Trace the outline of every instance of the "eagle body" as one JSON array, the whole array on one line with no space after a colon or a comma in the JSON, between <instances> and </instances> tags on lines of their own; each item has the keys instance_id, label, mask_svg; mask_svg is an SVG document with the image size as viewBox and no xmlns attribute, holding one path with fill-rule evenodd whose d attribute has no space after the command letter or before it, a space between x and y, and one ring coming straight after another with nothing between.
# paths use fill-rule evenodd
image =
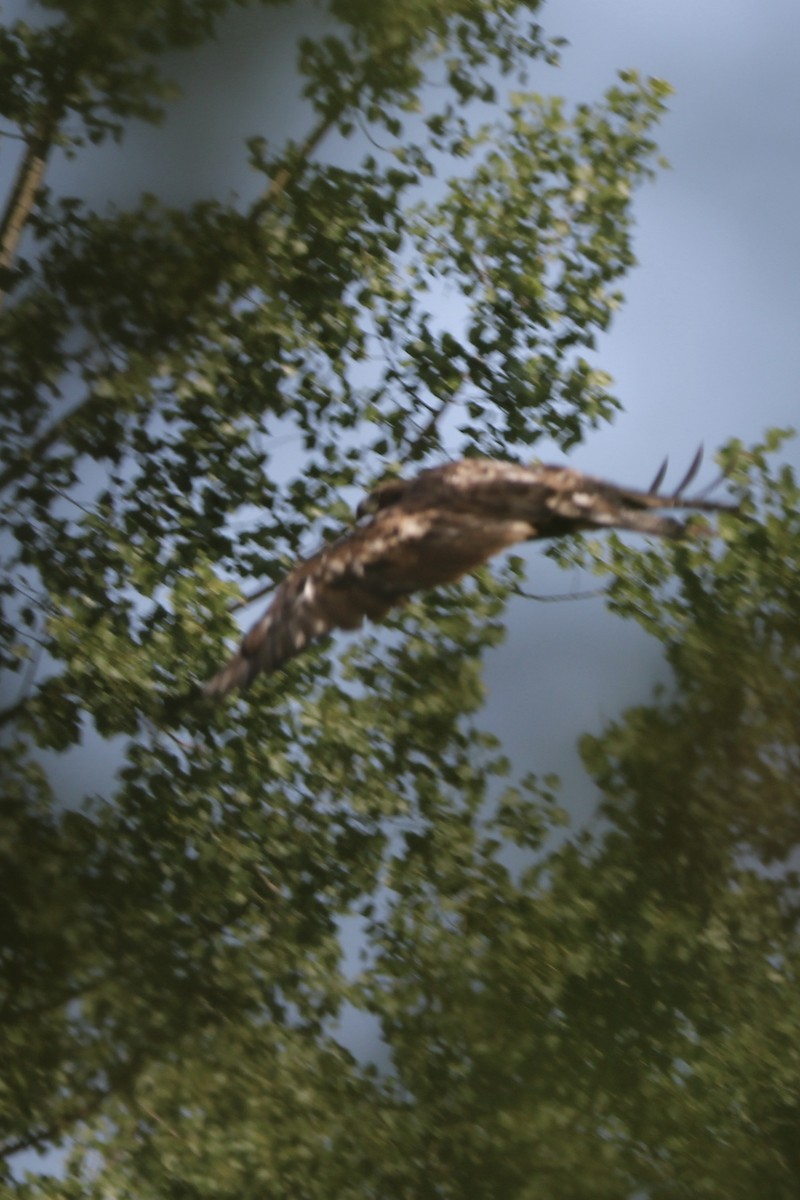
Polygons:
<instances>
[{"instance_id":1,"label":"eagle body","mask_svg":"<svg viewBox=\"0 0 800 1200\"><path fill-rule=\"evenodd\" d=\"M278 587L269 608L245 636L237 653L202 689L206 696L219 697L238 687L246 687L258 673L272 673L314 641L336 628L351 630L360 627L365 617L378 622L417 591L455 582L503 550L528 540L556 537L588 529L616 528L665 537L681 537L686 531L685 523L652 510L667 508L719 509L727 507L704 499L686 500L680 494L699 466L699 456L678 491L670 496L624 488L567 467L538 465L529 467L494 459L466 459L423 471L410 480L392 480L376 487L358 509L363 522L295 567Z\"/></svg>"}]
</instances>

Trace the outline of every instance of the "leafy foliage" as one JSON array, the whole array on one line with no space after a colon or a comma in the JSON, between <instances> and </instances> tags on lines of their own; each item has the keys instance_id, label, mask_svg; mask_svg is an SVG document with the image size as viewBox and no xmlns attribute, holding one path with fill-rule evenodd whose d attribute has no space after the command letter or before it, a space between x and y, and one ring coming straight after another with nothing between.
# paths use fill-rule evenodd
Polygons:
<instances>
[{"instance_id":1,"label":"leafy foliage","mask_svg":"<svg viewBox=\"0 0 800 1200\"><path fill-rule=\"evenodd\" d=\"M170 90L160 70L164 52L199 45L228 6L221 0L120 6L64 0L2 31L0 103L26 144L3 224L5 307L0 316L3 534L2 664L10 681L3 723L2 1055L0 1117L6 1188L19 1197L443 1197L796 1196L798 1171L797 836L797 486L789 471L770 471L770 446L727 451L744 518L723 523L723 546L707 538L671 550L572 549L612 575L611 604L664 641L676 685L582 747L601 796L599 829L565 840L552 779L513 781L501 747L479 729L482 653L500 639L515 563L409 606L381 637L361 634L336 659L323 647L218 712L179 703L233 633L231 576L277 579L292 558L348 521L353 495L380 474L451 451L521 455L545 432L567 448L617 406L590 352L620 302L619 281L633 262L630 197L656 161L652 131L669 89L626 73L599 103L576 110L521 89L531 64L556 61L557 47L534 22L539 4L496 0L330 0L331 32L301 45L300 62L315 121L303 142L273 149L256 137L247 149L261 192L250 204L202 201L179 211L145 195L134 209L97 212L37 185L51 152L122 134L130 118L158 119ZM89 733L108 742L118 767L114 789L68 803L44 765L78 749ZM11 1173L16 1150L69 1144L65 1178L17 1181ZM326 135L371 137L357 167L324 161ZM354 1058L340 1025L357 1014L378 1031L371 1052ZM343 957L342 928L358 930L360 965ZM303 455L289 467L281 448L289 435Z\"/></svg>"}]
</instances>

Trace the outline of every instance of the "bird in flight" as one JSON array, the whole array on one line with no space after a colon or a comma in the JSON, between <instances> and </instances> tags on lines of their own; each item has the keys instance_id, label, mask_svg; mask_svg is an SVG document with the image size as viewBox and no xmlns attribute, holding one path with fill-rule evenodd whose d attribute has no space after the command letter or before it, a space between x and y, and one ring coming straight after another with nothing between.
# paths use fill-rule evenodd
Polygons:
<instances>
[{"instance_id":1,"label":"bird in flight","mask_svg":"<svg viewBox=\"0 0 800 1200\"><path fill-rule=\"evenodd\" d=\"M376 487L359 507L360 524L294 567L280 584L267 610L246 634L236 654L202 689L206 697L221 697L237 688L246 688L259 673L270 674L333 629L359 629L365 617L378 622L417 591L455 582L501 551L524 541L557 537L590 529L618 529L677 539L687 533L688 524L655 509L731 510L732 506L697 497L687 499L683 493L698 471L702 457L700 450L678 488L669 496L659 493L666 469L666 461L647 492L620 486L564 466L528 466L486 458L470 458L425 470L410 480L393 479Z\"/></svg>"}]
</instances>

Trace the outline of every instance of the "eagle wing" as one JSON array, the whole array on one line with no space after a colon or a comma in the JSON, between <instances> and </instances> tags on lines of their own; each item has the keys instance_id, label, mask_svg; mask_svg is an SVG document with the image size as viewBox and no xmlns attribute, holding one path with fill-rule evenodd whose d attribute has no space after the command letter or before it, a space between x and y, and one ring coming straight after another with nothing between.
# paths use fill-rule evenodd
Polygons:
<instances>
[{"instance_id":1,"label":"eagle wing","mask_svg":"<svg viewBox=\"0 0 800 1200\"><path fill-rule=\"evenodd\" d=\"M681 494L700 465L698 457L677 491L668 496L621 487L570 468L554 466L527 467L490 459L468 459L424 471L410 481L394 480L375 489L358 511L372 517L295 567L280 585L266 612L246 634L236 655L203 688L204 696L219 697L238 687L247 687L258 673L271 673L333 629L358 629L366 617L376 622L418 590L453 582L511 545L527 540L554 537L591 528L618 528L665 537L681 537L687 529L683 522L651 510L667 508L721 509L727 506L703 499L687 500Z\"/></svg>"},{"instance_id":2,"label":"eagle wing","mask_svg":"<svg viewBox=\"0 0 800 1200\"><path fill-rule=\"evenodd\" d=\"M428 523L418 515L410 524L399 519L398 514L387 510L364 527L359 527L296 566L280 584L268 609L246 634L237 653L221 671L203 686L205 696L223 696L236 687L247 687L258 673L271 673L333 629L357 630L365 618L380 622L393 606L402 604L415 587L410 578L415 541L424 535Z\"/></svg>"}]
</instances>

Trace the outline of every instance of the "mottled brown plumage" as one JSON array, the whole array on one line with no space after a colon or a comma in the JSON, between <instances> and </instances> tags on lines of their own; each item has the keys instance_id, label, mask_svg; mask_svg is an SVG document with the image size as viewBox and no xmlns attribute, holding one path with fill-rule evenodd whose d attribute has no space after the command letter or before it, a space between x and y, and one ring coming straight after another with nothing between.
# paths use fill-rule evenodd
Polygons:
<instances>
[{"instance_id":1,"label":"mottled brown plumage","mask_svg":"<svg viewBox=\"0 0 800 1200\"><path fill-rule=\"evenodd\" d=\"M244 638L236 656L203 687L205 696L221 697L236 687L246 687L259 672L270 673L333 629L357 629L366 617L378 622L416 591L454 582L506 548L528 540L555 537L588 529L616 528L670 538L683 536L686 524L651 510L677 507L713 511L727 507L701 498L684 499L682 493L696 472L701 458L697 456L679 489L671 496L658 495L663 469L649 492L620 487L568 467L519 465L490 459L468 459L424 471L409 481L393 480L378 486L361 505L358 516L370 518L295 567L278 588L272 603Z\"/></svg>"}]
</instances>

